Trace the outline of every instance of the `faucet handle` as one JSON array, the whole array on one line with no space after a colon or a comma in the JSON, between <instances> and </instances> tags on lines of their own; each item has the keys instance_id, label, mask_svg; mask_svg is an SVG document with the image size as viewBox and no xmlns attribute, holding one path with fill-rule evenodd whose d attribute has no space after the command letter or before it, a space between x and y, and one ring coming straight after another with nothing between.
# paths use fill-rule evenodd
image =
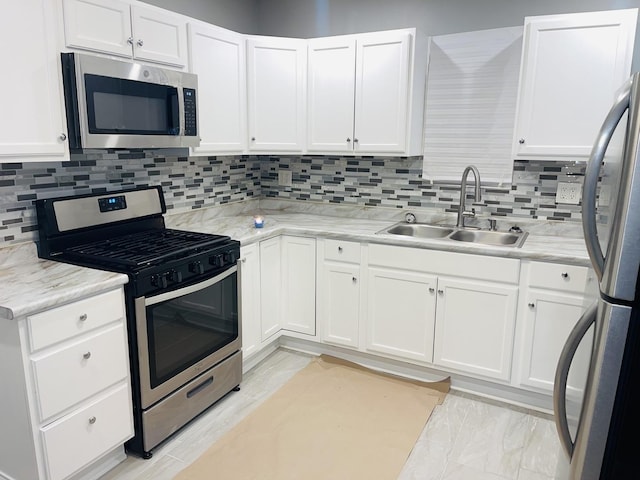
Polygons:
<instances>
[{"instance_id":1,"label":"faucet handle","mask_svg":"<svg viewBox=\"0 0 640 480\"><path fill-rule=\"evenodd\" d=\"M495 219L490 218L488 219L489 225L489 230L492 231L496 231L497 229L497 220Z\"/></svg>"}]
</instances>

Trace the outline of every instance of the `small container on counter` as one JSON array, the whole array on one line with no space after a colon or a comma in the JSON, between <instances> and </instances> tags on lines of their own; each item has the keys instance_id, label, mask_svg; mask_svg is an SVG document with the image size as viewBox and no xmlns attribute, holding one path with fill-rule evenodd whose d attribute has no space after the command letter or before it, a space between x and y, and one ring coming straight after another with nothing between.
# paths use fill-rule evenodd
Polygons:
<instances>
[{"instance_id":1,"label":"small container on counter","mask_svg":"<svg viewBox=\"0 0 640 480\"><path fill-rule=\"evenodd\" d=\"M253 217L254 221L254 227L257 228L263 228L264 224L264 218L262 217L263 216L257 215Z\"/></svg>"}]
</instances>

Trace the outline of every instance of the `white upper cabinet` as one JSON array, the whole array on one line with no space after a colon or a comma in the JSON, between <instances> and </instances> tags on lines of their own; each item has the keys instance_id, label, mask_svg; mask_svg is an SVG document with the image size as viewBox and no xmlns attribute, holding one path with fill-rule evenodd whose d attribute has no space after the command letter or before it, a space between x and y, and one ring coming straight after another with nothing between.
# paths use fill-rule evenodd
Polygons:
<instances>
[{"instance_id":1,"label":"white upper cabinet","mask_svg":"<svg viewBox=\"0 0 640 480\"><path fill-rule=\"evenodd\" d=\"M378 153L421 154L421 140L426 54L423 41L413 29L309 40L308 50L308 136L307 149L314 152L335 151L346 153Z\"/></svg>"},{"instance_id":2,"label":"white upper cabinet","mask_svg":"<svg viewBox=\"0 0 640 480\"><path fill-rule=\"evenodd\" d=\"M188 58L187 47L187 29L184 17L158 8L142 6L119 0L63 0L64 10L64 22L66 47L84 49L146 61L156 62L179 67L186 67Z\"/></svg>"},{"instance_id":3,"label":"white upper cabinet","mask_svg":"<svg viewBox=\"0 0 640 480\"><path fill-rule=\"evenodd\" d=\"M616 93L628 77L630 73L637 18L637 9L532 17L526 17L513 154L515 159L585 160L588 156L600 127L615 98Z\"/></svg>"},{"instance_id":4,"label":"white upper cabinet","mask_svg":"<svg viewBox=\"0 0 640 480\"><path fill-rule=\"evenodd\" d=\"M190 71L198 75L199 131L201 139L200 146L193 148L194 155L206 155L221 152L241 152L246 150L246 85L245 40L243 35L199 22L189 23L189 49Z\"/></svg>"},{"instance_id":5,"label":"white upper cabinet","mask_svg":"<svg viewBox=\"0 0 640 480\"><path fill-rule=\"evenodd\" d=\"M250 152L267 151L300 151L304 150L305 114L306 40L265 37L251 37L247 42L247 63L249 148Z\"/></svg>"},{"instance_id":6,"label":"white upper cabinet","mask_svg":"<svg viewBox=\"0 0 640 480\"><path fill-rule=\"evenodd\" d=\"M5 45L3 73L0 77L0 87L3 94L2 104L4 114L0 119L0 162L19 162L53 160L61 161L68 157L66 126L63 113L63 99L60 64L60 38L54 4L49 0L24 0L13 4L0 20L0 42Z\"/></svg>"},{"instance_id":7,"label":"white upper cabinet","mask_svg":"<svg viewBox=\"0 0 640 480\"><path fill-rule=\"evenodd\" d=\"M307 147L309 151L331 151L348 152L353 150L354 109L355 93L355 63L356 57L355 40L351 37L335 37L331 38L309 40L308 47L308 122Z\"/></svg>"}]
</instances>

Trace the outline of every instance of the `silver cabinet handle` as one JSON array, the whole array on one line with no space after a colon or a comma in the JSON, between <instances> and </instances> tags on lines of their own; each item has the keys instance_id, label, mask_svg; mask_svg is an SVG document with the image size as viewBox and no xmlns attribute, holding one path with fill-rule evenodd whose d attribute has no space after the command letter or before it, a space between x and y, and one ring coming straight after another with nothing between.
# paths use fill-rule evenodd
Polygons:
<instances>
[{"instance_id":1,"label":"silver cabinet handle","mask_svg":"<svg viewBox=\"0 0 640 480\"><path fill-rule=\"evenodd\" d=\"M521 138L518 140L519 144L523 144L525 143L525 139L523 138Z\"/></svg>"},{"instance_id":2,"label":"silver cabinet handle","mask_svg":"<svg viewBox=\"0 0 640 480\"><path fill-rule=\"evenodd\" d=\"M354 138L354 141L353 139L354 143L358 143L359 142L358 138Z\"/></svg>"},{"instance_id":3,"label":"silver cabinet handle","mask_svg":"<svg viewBox=\"0 0 640 480\"><path fill-rule=\"evenodd\" d=\"M348 137L346 140L347 143L350 143L351 141L350 137L349 139Z\"/></svg>"},{"instance_id":4,"label":"silver cabinet handle","mask_svg":"<svg viewBox=\"0 0 640 480\"><path fill-rule=\"evenodd\" d=\"M93 416L91 417L90 417L88 421L90 425L91 424L95 424L97 419L95 418L97 417Z\"/></svg>"},{"instance_id":5,"label":"silver cabinet handle","mask_svg":"<svg viewBox=\"0 0 640 480\"><path fill-rule=\"evenodd\" d=\"M338 248L338 252L341 253L342 253L343 249L340 245Z\"/></svg>"},{"instance_id":6,"label":"silver cabinet handle","mask_svg":"<svg viewBox=\"0 0 640 480\"><path fill-rule=\"evenodd\" d=\"M65 133L61 133L59 136L60 141L65 141L67 139L67 135Z\"/></svg>"},{"instance_id":7,"label":"silver cabinet handle","mask_svg":"<svg viewBox=\"0 0 640 480\"><path fill-rule=\"evenodd\" d=\"M561 272L561 277L565 279L568 279L569 278L569 274L567 272L563 272L562 274Z\"/></svg>"},{"instance_id":8,"label":"silver cabinet handle","mask_svg":"<svg viewBox=\"0 0 640 480\"><path fill-rule=\"evenodd\" d=\"M554 419L562 447L570 459L573 453L574 445L569 428L566 409L566 392L569 370L574 356L583 338L591 325L595 322L597 314L597 303L593 303L578 321L570 333L560 355L555 375L553 395Z\"/></svg>"},{"instance_id":9,"label":"silver cabinet handle","mask_svg":"<svg viewBox=\"0 0 640 480\"><path fill-rule=\"evenodd\" d=\"M241 261L242 263L246 263L246 259L247 261L246 257L244 258L242 258Z\"/></svg>"},{"instance_id":10,"label":"silver cabinet handle","mask_svg":"<svg viewBox=\"0 0 640 480\"><path fill-rule=\"evenodd\" d=\"M79 316L79 320L83 322L87 320L88 316L86 313L84 313Z\"/></svg>"},{"instance_id":11,"label":"silver cabinet handle","mask_svg":"<svg viewBox=\"0 0 640 480\"><path fill-rule=\"evenodd\" d=\"M255 137L251 137L251 141L255 141L257 139Z\"/></svg>"},{"instance_id":12,"label":"silver cabinet handle","mask_svg":"<svg viewBox=\"0 0 640 480\"><path fill-rule=\"evenodd\" d=\"M127 42L129 45L133 45L133 37L129 37L127 40Z\"/></svg>"},{"instance_id":13,"label":"silver cabinet handle","mask_svg":"<svg viewBox=\"0 0 640 480\"><path fill-rule=\"evenodd\" d=\"M535 308L535 304L532 302L527 304L529 305L528 306L531 308Z\"/></svg>"},{"instance_id":14,"label":"silver cabinet handle","mask_svg":"<svg viewBox=\"0 0 640 480\"><path fill-rule=\"evenodd\" d=\"M91 353L90 351L85 353L84 352L83 357L86 361L87 360L91 357Z\"/></svg>"},{"instance_id":15,"label":"silver cabinet handle","mask_svg":"<svg viewBox=\"0 0 640 480\"><path fill-rule=\"evenodd\" d=\"M429 293L434 293L435 291L436 290L432 287L429 287Z\"/></svg>"},{"instance_id":16,"label":"silver cabinet handle","mask_svg":"<svg viewBox=\"0 0 640 480\"><path fill-rule=\"evenodd\" d=\"M630 104L631 78L625 85L618 98L605 119L597 136L586 167L583 185L582 200L582 221L585 243L598 280L602 280L604 264L604 257L598 237L596 218L596 209L597 189L600 169L605 153L616 127Z\"/></svg>"},{"instance_id":17,"label":"silver cabinet handle","mask_svg":"<svg viewBox=\"0 0 640 480\"><path fill-rule=\"evenodd\" d=\"M352 277L352 281L353 283L357 283L357 279L356 277Z\"/></svg>"},{"instance_id":18,"label":"silver cabinet handle","mask_svg":"<svg viewBox=\"0 0 640 480\"><path fill-rule=\"evenodd\" d=\"M139 47L142 47L143 45L144 44L142 39L140 39L136 42Z\"/></svg>"},{"instance_id":19,"label":"silver cabinet handle","mask_svg":"<svg viewBox=\"0 0 640 480\"><path fill-rule=\"evenodd\" d=\"M443 295L444 293L445 292L441 289L438 289L438 293L439 295Z\"/></svg>"}]
</instances>

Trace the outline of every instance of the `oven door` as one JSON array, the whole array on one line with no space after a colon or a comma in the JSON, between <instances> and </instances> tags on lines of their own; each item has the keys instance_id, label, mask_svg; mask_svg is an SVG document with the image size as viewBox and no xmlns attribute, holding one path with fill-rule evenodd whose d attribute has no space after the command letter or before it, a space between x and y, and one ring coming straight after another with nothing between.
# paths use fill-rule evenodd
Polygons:
<instances>
[{"instance_id":1,"label":"oven door","mask_svg":"<svg viewBox=\"0 0 640 480\"><path fill-rule=\"evenodd\" d=\"M222 273L193 285L153 296L136 298L135 303L142 408L146 409L241 348L240 321L238 311L238 283L237 264Z\"/></svg>"}]
</instances>

